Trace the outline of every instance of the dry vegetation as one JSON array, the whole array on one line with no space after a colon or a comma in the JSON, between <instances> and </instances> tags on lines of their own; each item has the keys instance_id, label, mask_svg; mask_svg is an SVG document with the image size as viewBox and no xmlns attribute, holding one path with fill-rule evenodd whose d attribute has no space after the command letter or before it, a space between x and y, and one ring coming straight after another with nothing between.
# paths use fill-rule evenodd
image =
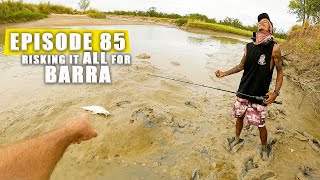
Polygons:
<instances>
[{"instance_id":1,"label":"dry vegetation","mask_svg":"<svg viewBox=\"0 0 320 180\"><path fill-rule=\"evenodd\" d=\"M310 100L314 107L315 111L320 112L319 104L320 102L320 26L319 24L315 26L305 26L298 29L295 27L290 33L287 39L282 48L284 53L283 57L285 68L285 75L305 91L303 99L302 100L306 99L304 97L309 97Z\"/></svg>"}]
</instances>

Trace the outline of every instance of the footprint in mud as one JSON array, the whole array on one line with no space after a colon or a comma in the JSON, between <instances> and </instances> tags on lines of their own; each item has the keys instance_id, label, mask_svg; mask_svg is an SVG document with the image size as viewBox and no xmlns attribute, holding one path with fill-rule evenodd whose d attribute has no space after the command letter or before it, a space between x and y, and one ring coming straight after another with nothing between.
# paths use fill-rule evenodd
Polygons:
<instances>
[{"instance_id":1,"label":"footprint in mud","mask_svg":"<svg viewBox=\"0 0 320 180\"><path fill-rule=\"evenodd\" d=\"M295 137L302 141L306 141L310 139L311 138L310 135L306 134L303 132L296 131L292 133L294 137Z\"/></svg>"},{"instance_id":2,"label":"footprint in mud","mask_svg":"<svg viewBox=\"0 0 320 180\"><path fill-rule=\"evenodd\" d=\"M261 173L260 173L257 171L256 171L253 173L249 175L242 178L240 179L245 180L252 180L252 179L256 180L260 179L259 180L275 179L277 175L278 174L273 171L269 170L268 171Z\"/></svg>"},{"instance_id":3,"label":"footprint in mud","mask_svg":"<svg viewBox=\"0 0 320 180\"><path fill-rule=\"evenodd\" d=\"M116 106L121 107L127 104L130 104L131 102L132 101L128 101L125 100L123 101L118 102L117 101Z\"/></svg>"},{"instance_id":4,"label":"footprint in mud","mask_svg":"<svg viewBox=\"0 0 320 180\"><path fill-rule=\"evenodd\" d=\"M309 144L311 145L314 150L320 152L320 144L319 140L315 139L317 138L313 138L309 140Z\"/></svg>"},{"instance_id":5,"label":"footprint in mud","mask_svg":"<svg viewBox=\"0 0 320 180\"><path fill-rule=\"evenodd\" d=\"M248 161L245 163L245 167L242 172L241 177L243 177L247 176L249 171L253 169L258 168L258 165L255 161L254 163L254 158L252 157L250 157Z\"/></svg>"},{"instance_id":6,"label":"footprint in mud","mask_svg":"<svg viewBox=\"0 0 320 180\"><path fill-rule=\"evenodd\" d=\"M180 66L180 63L175 61L171 61L170 63L174 66Z\"/></svg>"},{"instance_id":7,"label":"footprint in mud","mask_svg":"<svg viewBox=\"0 0 320 180\"><path fill-rule=\"evenodd\" d=\"M153 124L152 118L154 118L153 109L151 108L142 108L132 113L131 117L130 122L133 123L136 121L141 120L146 124L146 127L150 128L154 125Z\"/></svg>"},{"instance_id":8,"label":"footprint in mud","mask_svg":"<svg viewBox=\"0 0 320 180\"><path fill-rule=\"evenodd\" d=\"M195 103L190 101L186 101L184 104L189 107L193 108L197 108L196 104Z\"/></svg>"},{"instance_id":9,"label":"footprint in mud","mask_svg":"<svg viewBox=\"0 0 320 180\"><path fill-rule=\"evenodd\" d=\"M151 56L145 53L144 53L137 55L136 58L141 59L150 59L151 57Z\"/></svg>"},{"instance_id":10,"label":"footprint in mud","mask_svg":"<svg viewBox=\"0 0 320 180\"><path fill-rule=\"evenodd\" d=\"M261 177L256 179L263 180L267 180L267 179L276 177L277 174L273 171L269 170L271 171L268 171L264 173L261 175L259 176Z\"/></svg>"},{"instance_id":11,"label":"footprint in mud","mask_svg":"<svg viewBox=\"0 0 320 180\"><path fill-rule=\"evenodd\" d=\"M262 171L258 170L259 166L255 159L252 157L250 157L248 161L245 163L245 167L242 172L241 177L240 179L244 180L251 179L249 180L256 179L263 180L267 180L267 179L276 177L276 173L274 171L270 170L268 170L262 173L260 172Z\"/></svg>"},{"instance_id":12,"label":"footprint in mud","mask_svg":"<svg viewBox=\"0 0 320 180\"><path fill-rule=\"evenodd\" d=\"M139 122L143 122L146 126L147 128L151 128L155 125L154 124L160 123L158 122L163 121L166 119L166 116L162 114L158 113L155 113L153 109L151 108L142 108L132 113L131 117L130 122L133 123L136 121Z\"/></svg>"},{"instance_id":13,"label":"footprint in mud","mask_svg":"<svg viewBox=\"0 0 320 180\"><path fill-rule=\"evenodd\" d=\"M241 175L241 179L258 179L263 180L275 177L276 175L276 173L275 172L270 170L263 173L261 173L259 169L259 172L257 169L259 166L259 159L263 160L262 157L262 151L261 146L258 150L257 154L253 157L250 157L245 163L245 167L242 172ZM267 152L268 160L272 159L274 155L274 150L275 150L274 146L278 140L273 138L270 138L267 143Z\"/></svg>"},{"instance_id":14,"label":"footprint in mud","mask_svg":"<svg viewBox=\"0 0 320 180\"><path fill-rule=\"evenodd\" d=\"M235 142L235 137L228 137L227 140L226 150L232 154L236 153L238 151L243 147L244 143L244 139L242 139L240 138L238 143L236 145Z\"/></svg>"},{"instance_id":15,"label":"footprint in mud","mask_svg":"<svg viewBox=\"0 0 320 180\"><path fill-rule=\"evenodd\" d=\"M299 169L301 171L297 174L296 175L296 179L299 180L307 180L312 178L311 175L312 168L309 167L305 165L301 165Z\"/></svg>"},{"instance_id":16,"label":"footprint in mud","mask_svg":"<svg viewBox=\"0 0 320 180\"><path fill-rule=\"evenodd\" d=\"M183 134L186 133L190 134L194 134L198 131L200 127L183 118L177 118L177 116L170 114L169 115L165 117L168 117L162 120L165 120L161 123L165 126L167 126L171 127L173 133L179 133Z\"/></svg>"},{"instance_id":17,"label":"footprint in mud","mask_svg":"<svg viewBox=\"0 0 320 180\"><path fill-rule=\"evenodd\" d=\"M192 176L191 180L200 180L200 176L201 174L200 170L195 170Z\"/></svg>"},{"instance_id":18,"label":"footprint in mud","mask_svg":"<svg viewBox=\"0 0 320 180\"><path fill-rule=\"evenodd\" d=\"M215 168L217 164L216 163L215 159L212 158L212 154L213 154L212 152L210 153L207 147L203 147L201 151L200 149L200 152L205 159L205 160L209 162L211 166Z\"/></svg>"},{"instance_id":19,"label":"footprint in mud","mask_svg":"<svg viewBox=\"0 0 320 180\"><path fill-rule=\"evenodd\" d=\"M278 140L274 138L270 138L267 143L267 155L266 159L267 158L266 160L271 160L273 158L274 154L274 146ZM258 150L258 155L263 161L263 155L262 148L261 146Z\"/></svg>"},{"instance_id":20,"label":"footprint in mud","mask_svg":"<svg viewBox=\"0 0 320 180\"><path fill-rule=\"evenodd\" d=\"M267 146L267 151L269 159L271 157L273 157L274 153L274 146L278 140L276 139L270 138L272 139L269 139Z\"/></svg>"}]
</instances>

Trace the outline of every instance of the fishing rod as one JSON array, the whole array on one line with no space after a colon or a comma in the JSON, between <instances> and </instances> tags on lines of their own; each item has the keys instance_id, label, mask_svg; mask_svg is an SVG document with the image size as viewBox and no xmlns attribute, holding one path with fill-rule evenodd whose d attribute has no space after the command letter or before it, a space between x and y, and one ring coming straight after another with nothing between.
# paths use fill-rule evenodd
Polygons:
<instances>
[{"instance_id":1,"label":"fishing rod","mask_svg":"<svg viewBox=\"0 0 320 180\"><path fill-rule=\"evenodd\" d=\"M262 101L263 101L269 98L269 96L268 95L264 96L255 96L249 95L239 92L232 91L219 88L208 86L207 85L194 83L187 81L180 80L172 78L160 76L159 75L147 74L147 75L159 78L166 79L179 82L190 84L197 86L213 89L226 92L230 93L237 94L252 98ZM278 104L282 104L282 101L275 101L272 103Z\"/></svg>"}]
</instances>

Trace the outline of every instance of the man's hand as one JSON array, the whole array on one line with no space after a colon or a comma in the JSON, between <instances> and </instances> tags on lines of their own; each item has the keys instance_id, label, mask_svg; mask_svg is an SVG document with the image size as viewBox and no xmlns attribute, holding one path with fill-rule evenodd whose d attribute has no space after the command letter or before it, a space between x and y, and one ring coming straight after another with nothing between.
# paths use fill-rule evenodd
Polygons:
<instances>
[{"instance_id":1,"label":"man's hand","mask_svg":"<svg viewBox=\"0 0 320 180\"><path fill-rule=\"evenodd\" d=\"M83 114L83 115L79 117L75 117L69 122L66 125L68 128L69 129L77 135L74 140L73 143L81 144L81 141L85 141L95 137L97 137L97 132L92 129L90 125L89 118L88 114Z\"/></svg>"},{"instance_id":2,"label":"man's hand","mask_svg":"<svg viewBox=\"0 0 320 180\"><path fill-rule=\"evenodd\" d=\"M216 77L220 78L225 76L225 73L223 71L219 70L218 69L215 73Z\"/></svg>"},{"instance_id":3,"label":"man's hand","mask_svg":"<svg viewBox=\"0 0 320 180\"><path fill-rule=\"evenodd\" d=\"M245 61L246 57L244 54L241 60L240 64L237 65L233 68L229 70L224 72L220 70L217 70L215 73L216 77L220 78L223 77L236 73L237 73L243 70L244 68Z\"/></svg>"},{"instance_id":4,"label":"man's hand","mask_svg":"<svg viewBox=\"0 0 320 180\"><path fill-rule=\"evenodd\" d=\"M277 93L273 92L269 92L265 95L268 95L270 97L262 102L266 103L264 104L270 104L274 102L277 97Z\"/></svg>"}]
</instances>

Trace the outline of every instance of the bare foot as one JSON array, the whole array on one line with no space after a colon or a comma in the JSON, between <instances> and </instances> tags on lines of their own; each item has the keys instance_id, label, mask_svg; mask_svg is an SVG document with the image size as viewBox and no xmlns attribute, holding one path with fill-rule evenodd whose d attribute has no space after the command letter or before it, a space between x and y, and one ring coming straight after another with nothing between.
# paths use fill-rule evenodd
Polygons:
<instances>
[{"instance_id":1,"label":"bare foot","mask_svg":"<svg viewBox=\"0 0 320 180\"><path fill-rule=\"evenodd\" d=\"M88 114L86 113L78 117L74 117L71 121L66 124L66 127L75 134L73 142L75 145L75 143L79 144L82 142L80 141L85 141L95 137L97 137L97 132L92 129L90 125L89 118Z\"/></svg>"},{"instance_id":2,"label":"bare foot","mask_svg":"<svg viewBox=\"0 0 320 180\"><path fill-rule=\"evenodd\" d=\"M233 147L239 143L239 138L235 138L235 140L229 145L232 147Z\"/></svg>"},{"instance_id":3,"label":"bare foot","mask_svg":"<svg viewBox=\"0 0 320 180\"><path fill-rule=\"evenodd\" d=\"M267 149L262 147L261 154L261 158L263 161L267 161L268 160L268 156Z\"/></svg>"}]
</instances>

